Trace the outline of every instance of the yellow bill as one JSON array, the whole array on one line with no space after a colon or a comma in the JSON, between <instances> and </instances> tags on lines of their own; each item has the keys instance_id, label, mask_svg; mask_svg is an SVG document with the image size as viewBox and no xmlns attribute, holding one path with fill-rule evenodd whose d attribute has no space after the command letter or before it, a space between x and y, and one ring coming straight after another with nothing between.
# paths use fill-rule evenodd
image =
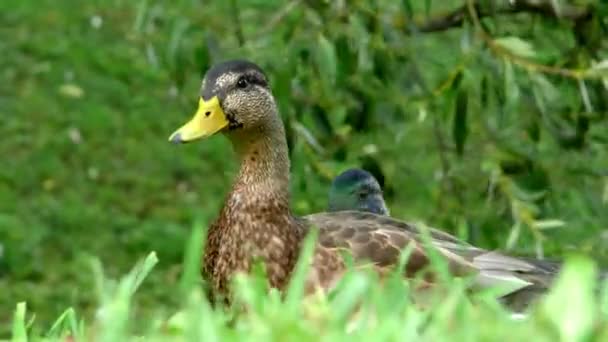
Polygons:
<instances>
[{"instance_id":1,"label":"yellow bill","mask_svg":"<svg viewBox=\"0 0 608 342\"><path fill-rule=\"evenodd\" d=\"M203 98L200 99L198 108L192 119L177 130L169 137L169 141L177 143L183 143L210 136L216 133L228 125L229 123L223 110L220 105L219 99L215 96L206 102Z\"/></svg>"}]
</instances>

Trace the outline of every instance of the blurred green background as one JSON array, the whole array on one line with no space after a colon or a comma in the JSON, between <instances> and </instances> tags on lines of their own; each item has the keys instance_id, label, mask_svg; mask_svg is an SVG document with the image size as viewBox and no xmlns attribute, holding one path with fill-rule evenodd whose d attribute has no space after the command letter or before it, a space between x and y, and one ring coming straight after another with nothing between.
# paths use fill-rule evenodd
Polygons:
<instances>
[{"instance_id":1,"label":"blurred green background","mask_svg":"<svg viewBox=\"0 0 608 342\"><path fill-rule=\"evenodd\" d=\"M218 138L177 148L167 142L167 136L194 112L202 73L214 62L236 57L252 59L266 70L287 126L292 160L293 209L300 215L325 209L330 179L350 166L371 170L382 182L392 215L407 220L421 220L485 248L496 248L523 255L541 255L558 259L572 251L587 253L602 264L608 261L608 18L608 5L598 0L530 2L542 5L513 10L508 1L482 1L469 12L464 0L434 1L355 0L351 1L276 0L176 1L137 0L77 1L26 0L0 2L0 206L0 327L7 327L16 302L25 300L39 322L48 322L70 305L91 315L96 299L89 258L100 257L110 277L122 274L138 259L154 249L161 261L137 295L136 316L145 317L150 308L171 310L186 238L195 219L207 223L216 215L236 169L227 140ZM560 3L559 19L550 3Z\"/></svg>"}]
</instances>

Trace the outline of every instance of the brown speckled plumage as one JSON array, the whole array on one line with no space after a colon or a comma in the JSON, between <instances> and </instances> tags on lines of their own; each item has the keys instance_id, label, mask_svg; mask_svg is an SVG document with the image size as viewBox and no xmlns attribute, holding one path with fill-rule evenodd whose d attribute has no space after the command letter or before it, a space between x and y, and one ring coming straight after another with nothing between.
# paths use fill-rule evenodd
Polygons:
<instances>
[{"instance_id":1,"label":"brown speckled plumage","mask_svg":"<svg viewBox=\"0 0 608 342\"><path fill-rule=\"evenodd\" d=\"M284 128L273 97L261 69L248 61L231 61L214 66L207 74L200 94L206 101L216 95L230 124L220 131L231 141L240 162L240 170L217 220L210 226L203 263L203 274L208 278L215 293L227 295L230 278L237 272L251 271L253 260L259 259L264 262L271 287L285 289L298 257L303 239L311 226L319 229L319 236L306 286L307 292L330 289L339 279L345 268L341 253L345 250L349 251L358 265L372 265L382 273L397 263L400 251L410 243L414 248L403 275L410 276L429 265L429 261L417 227L393 218L355 211L345 211L315 214L297 218L291 214L289 203L289 162ZM476 248L440 231L431 229L429 233L433 244L448 262L450 270L455 274L476 274L481 285L496 283L510 277L532 285L545 287L552 272L538 268L528 262ZM534 274L534 280L526 274Z\"/></svg>"}]
</instances>

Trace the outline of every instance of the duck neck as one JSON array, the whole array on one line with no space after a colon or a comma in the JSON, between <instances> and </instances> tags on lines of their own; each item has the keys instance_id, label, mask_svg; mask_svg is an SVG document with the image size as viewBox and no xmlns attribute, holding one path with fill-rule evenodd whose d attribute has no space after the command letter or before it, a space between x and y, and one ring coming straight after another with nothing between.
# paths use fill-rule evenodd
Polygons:
<instances>
[{"instance_id":1,"label":"duck neck","mask_svg":"<svg viewBox=\"0 0 608 342\"><path fill-rule=\"evenodd\" d=\"M290 165L284 128L282 122L278 119L267 127L263 127L253 131L235 132L230 136L236 152L240 160L240 169L232 190L233 194L238 196L240 200L245 202L271 199L287 211L289 207L289 181Z\"/></svg>"},{"instance_id":2,"label":"duck neck","mask_svg":"<svg viewBox=\"0 0 608 342\"><path fill-rule=\"evenodd\" d=\"M278 122L276 126L269 129L262 129L254 131L233 131L229 135L241 163L239 173L229 194L216 224L212 226L208 234L208 247L205 251L205 270L213 275L214 286L221 291L226 288L230 277L236 271L250 271L253 260L259 258L265 261L266 268L271 286L284 289L296 261L303 232L292 215L289 205L289 163L287 145L282 123Z\"/></svg>"}]
</instances>

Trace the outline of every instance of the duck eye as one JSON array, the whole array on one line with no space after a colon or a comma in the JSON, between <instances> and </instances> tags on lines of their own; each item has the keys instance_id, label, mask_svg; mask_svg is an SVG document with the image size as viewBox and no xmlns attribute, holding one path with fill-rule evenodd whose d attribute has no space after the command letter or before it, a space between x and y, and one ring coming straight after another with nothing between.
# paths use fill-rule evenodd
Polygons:
<instances>
[{"instance_id":1,"label":"duck eye","mask_svg":"<svg viewBox=\"0 0 608 342\"><path fill-rule=\"evenodd\" d=\"M244 77L242 77L238 79L237 83L237 87L242 89L247 87L249 84L248 80Z\"/></svg>"},{"instance_id":2,"label":"duck eye","mask_svg":"<svg viewBox=\"0 0 608 342\"><path fill-rule=\"evenodd\" d=\"M359 199L361 200L365 200L368 194L367 192L360 192L357 194Z\"/></svg>"}]
</instances>

